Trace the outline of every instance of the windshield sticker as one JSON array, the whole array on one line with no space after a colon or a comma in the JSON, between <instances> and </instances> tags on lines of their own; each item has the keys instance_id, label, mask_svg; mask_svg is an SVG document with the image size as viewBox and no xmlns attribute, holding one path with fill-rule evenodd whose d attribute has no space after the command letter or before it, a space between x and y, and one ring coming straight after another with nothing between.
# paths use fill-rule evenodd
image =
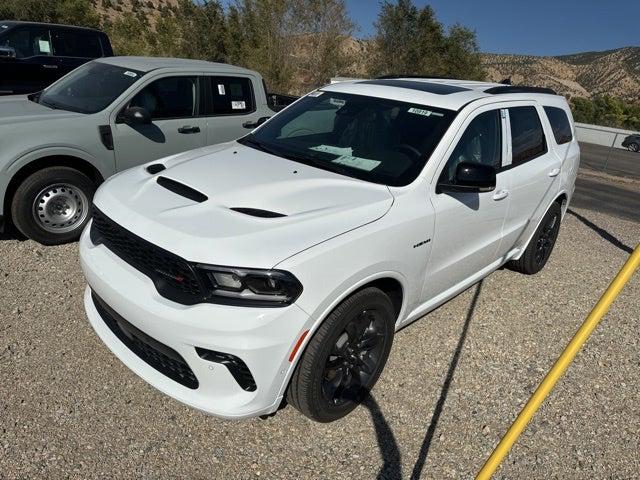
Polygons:
<instances>
[{"instance_id":1,"label":"windshield sticker","mask_svg":"<svg viewBox=\"0 0 640 480\"><path fill-rule=\"evenodd\" d=\"M318 145L318 146L310 147L311 151L312 150L333 154L339 156L351 156L353 152L351 147L339 147L328 145Z\"/></svg>"},{"instance_id":2,"label":"windshield sticker","mask_svg":"<svg viewBox=\"0 0 640 480\"><path fill-rule=\"evenodd\" d=\"M349 155L344 155L332 160L332 163L335 163L358 169L367 171L371 171L380 165L382 163L379 161L357 157Z\"/></svg>"},{"instance_id":3,"label":"windshield sticker","mask_svg":"<svg viewBox=\"0 0 640 480\"><path fill-rule=\"evenodd\" d=\"M137 75L135 72L129 71L125 71L124 74L125 75L129 76L134 78L138 76Z\"/></svg>"},{"instance_id":4,"label":"windshield sticker","mask_svg":"<svg viewBox=\"0 0 640 480\"><path fill-rule=\"evenodd\" d=\"M47 54L51 53L51 48L50 44L48 40L38 40L38 46L40 53L47 53Z\"/></svg>"},{"instance_id":5,"label":"windshield sticker","mask_svg":"<svg viewBox=\"0 0 640 480\"><path fill-rule=\"evenodd\" d=\"M340 108L344 106L346 102L344 99L332 98L330 98L329 101L330 104L336 106Z\"/></svg>"},{"instance_id":6,"label":"windshield sticker","mask_svg":"<svg viewBox=\"0 0 640 480\"><path fill-rule=\"evenodd\" d=\"M0 28L5 29L9 28L8 27L8 25L0 25Z\"/></svg>"},{"instance_id":7,"label":"windshield sticker","mask_svg":"<svg viewBox=\"0 0 640 480\"><path fill-rule=\"evenodd\" d=\"M232 101L231 104L232 109L244 109L246 108L246 104L245 101Z\"/></svg>"},{"instance_id":8,"label":"windshield sticker","mask_svg":"<svg viewBox=\"0 0 640 480\"><path fill-rule=\"evenodd\" d=\"M318 90L311 92L306 96L311 97L318 97L320 96L325 92Z\"/></svg>"},{"instance_id":9,"label":"windshield sticker","mask_svg":"<svg viewBox=\"0 0 640 480\"><path fill-rule=\"evenodd\" d=\"M225 88L224 84L218 84L218 87L217 85L219 95L225 95Z\"/></svg>"},{"instance_id":10,"label":"windshield sticker","mask_svg":"<svg viewBox=\"0 0 640 480\"><path fill-rule=\"evenodd\" d=\"M443 115L442 113L434 112L429 110L416 108L410 108L407 113L411 113L420 115L425 116L429 116L433 115L435 116L442 117Z\"/></svg>"}]
</instances>

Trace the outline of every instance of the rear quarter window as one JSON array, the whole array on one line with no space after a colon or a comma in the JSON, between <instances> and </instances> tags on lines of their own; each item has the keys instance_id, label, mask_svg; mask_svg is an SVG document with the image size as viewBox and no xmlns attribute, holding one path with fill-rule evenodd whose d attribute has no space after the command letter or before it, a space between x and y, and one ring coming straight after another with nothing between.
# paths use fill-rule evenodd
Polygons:
<instances>
[{"instance_id":1,"label":"rear quarter window","mask_svg":"<svg viewBox=\"0 0 640 480\"><path fill-rule=\"evenodd\" d=\"M554 136L556 143L559 145L570 142L573 139L570 122L566 113L562 108L545 106L544 110L549 120Z\"/></svg>"}]
</instances>

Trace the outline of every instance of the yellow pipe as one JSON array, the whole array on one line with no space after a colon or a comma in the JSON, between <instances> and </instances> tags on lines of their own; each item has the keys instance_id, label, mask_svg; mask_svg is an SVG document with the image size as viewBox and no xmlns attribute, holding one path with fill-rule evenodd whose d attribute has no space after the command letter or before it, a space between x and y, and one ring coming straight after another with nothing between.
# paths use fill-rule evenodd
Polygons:
<instances>
[{"instance_id":1,"label":"yellow pipe","mask_svg":"<svg viewBox=\"0 0 640 480\"><path fill-rule=\"evenodd\" d=\"M477 475L476 480L489 480L510 450L542 403L571 363L580 349L607 312L615 299L640 265L640 244L639 244L609 286L546 376L536 390Z\"/></svg>"}]
</instances>

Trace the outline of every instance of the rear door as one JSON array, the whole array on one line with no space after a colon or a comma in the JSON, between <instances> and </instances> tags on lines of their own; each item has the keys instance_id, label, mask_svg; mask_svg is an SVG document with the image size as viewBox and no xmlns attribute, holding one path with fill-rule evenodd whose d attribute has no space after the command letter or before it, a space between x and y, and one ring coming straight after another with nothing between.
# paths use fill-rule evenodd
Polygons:
<instances>
[{"instance_id":1,"label":"rear door","mask_svg":"<svg viewBox=\"0 0 640 480\"><path fill-rule=\"evenodd\" d=\"M549 146L554 134L547 129L548 122L542 122L544 112L542 107L533 102L513 102L507 109L509 136L509 163L508 170L512 178L510 194L511 201L504 228L504 241L509 249L526 240L544 214L547 207L557 195L562 163L561 159Z\"/></svg>"},{"instance_id":2,"label":"rear door","mask_svg":"<svg viewBox=\"0 0 640 480\"><path fill-rule=\"evenodd\" d=\"M26 25L10 28L0 39L0 45L14 48L16 53L15 59L0 59L0 94L18 94L29 93L40 90L59 78L57 71L58 66L54 58L49 29L47 26L33 26Z\"/></svg>"},{"instance_id":3,"label":"rear door","mask_svg":"<svg viewBox=\"0 0 640 480\"><path fill-rule=\"evenodd\" d=\"M255 127L255 123L260 117L264 116L264 112L260 113L257 104L254 86L253 77L241 75L217 75L207 75L203 76L205 96L205 113L207 117L206 127L207 131L206 143L210 145L234 140L247 134Z\"/></svg>"},{"instance_id":4,"label":"rear door","mask_svg":"<svg viewBox=\"0 0 640 480\"><path fill-rule=\"evenodd\" d=\"M94 32L90 30L83 30L53 26L51 30L52 41L60 77L71 71L90 60L96 58L104 56L98 32Z\"/></svg>"},{"instance_id":5,"label":"rear door","mask_svg":"<svg viewBox=\"0 0 640 480\"><path fill-rule=\"evenodd\" d=\"M117 171L177 153L197 148L205 145L206 131L206 119L200 115L200 79L198 75L177 75L173 74L154 80L147 84L113 115L111 121L116 157ZM145 108L151 114L152 122L147 125L128 126L117 115L129 106Z\"/></svg>"}]
</instances>

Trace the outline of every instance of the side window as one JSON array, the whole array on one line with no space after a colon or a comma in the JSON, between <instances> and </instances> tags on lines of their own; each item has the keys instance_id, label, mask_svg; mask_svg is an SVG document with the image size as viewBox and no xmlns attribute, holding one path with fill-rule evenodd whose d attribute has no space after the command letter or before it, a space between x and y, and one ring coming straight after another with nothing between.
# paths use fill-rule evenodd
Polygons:
<instances>
[{"instance_id":1,"label":"side window","mask_svg":"<svg viewBox=\"0 0 640 480\"><path fill-rule=\"evenodd\" d=\"M245 114L254 111L255 107L254 96L250 78L223 76L217 76L215 77L208 77L210 83L211 98L207 110L207 114L214 115Z\"/></svg>"},{"instance_id":2,"label":"side window","mask_svg":"<svg viewBox=\"0 0 640 480\"><path fill-rule=\"evenodd\" d=\"M544 109L551 125L555 140L558 145L570 142L573 139L569 120L565 111L561 108L544 106Z\"/></svg>"},{"instance_id":3,"label":"side window","mask_svg":"<svg viewBox=\"0 0 640 480\"><path fill-rule=\"evenodd\" d=\"M502 139L500 113L498 109L482 113L472 120L463 134L443 170L439 182L453 184L455 180L455 174L458 164L463 162L472 163L478 163L492 166L498 170L502 163Z\"/></svg>"},{"instance_id":4,"label":"side window","mask_svg":"<svg viewBox=\"0 0 640 480\"><path fill-rule=\"evenodd\" d=\"M137 94L131 101L129 106L145 108L150 114L153 120L176 118L187 118L194 117L197 112L196 108L197 102L197 77L168 77L154 81Z\"/></svg>"},{"instance_id":5,"label":"side window","mask_svg":"<svg viewBox=\"0 0 640 480\"><path fill-rule=\"evenodd\" d=\"M87 32L79 30L68 30L59 28L53 31L53 41L54 51L56 56L71 57L96 58L102 56L102 48L97 34L92 32Z\"/></svg>"},{"instance_id":6,"label":"side window","mask_svg":"<svg viewBox=\"0 0 640 480\"><path fill-rule=\"evenodd\" d=\"M3 37L0 44L3 46L13 47L15 49L17 58L27 58L35 56L48 56L52 55L51 41L48 29L38 27L36 28L28 28L24 27L13 30Z\"/></svg>"},{"instance_id":7,"label":"side window","mask_svg":"<svg viewBox=\"0 0 640 480\"><path fill-rule=\"evenodd\" d=\"M531 160L545 153L547 149L542 126L536 108L531 106L509 108L509 112L512 143L512 166L516 166Z\"/></svg>"}]
</instances>

